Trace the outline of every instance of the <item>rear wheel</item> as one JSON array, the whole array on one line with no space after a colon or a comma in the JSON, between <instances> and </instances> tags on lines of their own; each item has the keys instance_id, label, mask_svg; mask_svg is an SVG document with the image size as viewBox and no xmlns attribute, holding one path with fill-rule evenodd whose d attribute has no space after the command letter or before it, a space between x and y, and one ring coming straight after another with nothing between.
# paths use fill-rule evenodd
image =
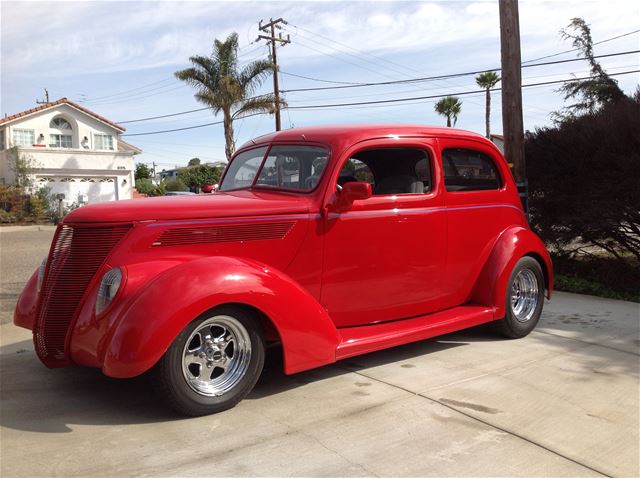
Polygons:
<instances>
[{"instance_id":1,"label":"rear wheel","mask_svg":"<svg viewBox=\"0 0 640 478\"><path fill-rule=\"evenodd\" d=\"M185 415L196 416L219 412L233 407L251 391L259 377L264 363L264 344L261 327L255 315L239 307L224 306L215 309L190 323L178 336L154 369L153 381L157 389L169 404L177 411Z\"/></svg>"},{"instance_id":2,"label":"rear wheel","mask_svg":"<svg viewBox=\"0 0 640 478\"><path fill-rule=\"evenodd\" d=\"M525 256L518 261L512 272L507 286L506 309L505 318L494 323L498 332L509 338L520 338L526 336L534 329L538 322L541 314L544 300L544 280L542 270L539 263L531 257Z\"/></svg>"}]
</instances>

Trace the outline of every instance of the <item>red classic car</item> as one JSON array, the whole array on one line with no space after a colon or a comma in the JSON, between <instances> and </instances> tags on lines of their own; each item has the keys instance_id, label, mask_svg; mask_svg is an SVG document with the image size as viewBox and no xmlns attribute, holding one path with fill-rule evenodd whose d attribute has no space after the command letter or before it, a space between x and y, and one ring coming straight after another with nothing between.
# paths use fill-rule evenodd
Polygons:
<instances>
[{"instance_id":1,"label":"red classic car","mask_svg":"<svg viewBox=\"0 0 640 478\"><path fill-rule=\"evenodd\" d=\"M48 257L28 282L17 303L14 324L33 330L35 351L47 367L75 365L97 367L110 377L132 377L148 372L168 403L183 414L200 415L231 408L251 391L262 370L266 345L281 343L285 373L291 374L358 355L493 321L501 333L513 339L527 335L539 320L546 290L549 297L553 287L552 266L546 248L528 226L511 173L498 149L483 136L453 129L416 126L343 126L286 130L260 137L242 146L227 167L216 194L112 202L83 207L70 213L57 228Z\"/></svg>"}]
</instances>

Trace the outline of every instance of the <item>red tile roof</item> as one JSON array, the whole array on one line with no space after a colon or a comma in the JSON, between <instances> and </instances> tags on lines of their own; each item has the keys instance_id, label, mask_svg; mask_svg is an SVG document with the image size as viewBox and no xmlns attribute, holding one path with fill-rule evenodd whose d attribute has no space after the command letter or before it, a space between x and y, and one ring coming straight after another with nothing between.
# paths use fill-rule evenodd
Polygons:
<instances>
[{"instance_id":1,"label":"red tile roof","mask_svg":"<svg viewBox=\"0 0 640 478\"><path fill-rule=\"evenodd\" d=\"M47 103L31 109L5 117L0 119L0 126L34 113L49 109L62 104L66 104L73 108L78 110L104 123L105 123L121 132L125 132L125 128L105 118L64 97L55 101Z\"/></svg>"}]
</instances>

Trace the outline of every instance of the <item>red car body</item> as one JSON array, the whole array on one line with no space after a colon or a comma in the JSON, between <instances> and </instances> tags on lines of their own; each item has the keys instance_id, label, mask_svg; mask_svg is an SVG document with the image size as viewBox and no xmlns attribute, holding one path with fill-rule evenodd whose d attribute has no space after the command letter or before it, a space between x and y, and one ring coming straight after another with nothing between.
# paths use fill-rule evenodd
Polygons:
<instances>
[{"instance_id":1,"label":"red car body","mask_svg":"<svg viewBox=\"0 0 640 478\"><path fill-rule=\"evenodd\" d=\"M238 154L259 146L286 145L314 145L327 149L329 159L316 188L304 193L256 187L198 196L138 199L85 206L67 215L55 234L39 291L37 270L22 291L15 312L14 324L33 330L38 357L49 367L76 365L97 367L110 377L133 377L153 368L183 328L205 311L222 304L240 304L259 313L269 341L282 343L285 372L289 374L328 364L341 359L450 332L504 318L509 276L520 257L529 256L540 262L548 298L554 285L550 258L541 240L530 230L511 173L499 150L487 138L453 129L416 126L341 126L287 130L261 137L242 146ZM356 153L373 148L411 148L427 153L433 182L428 193L372 195L362 181L349 190L355 197L343 204L335 191L343 163ZM472 150L491 158L500 177L500 187L492 190L446 191L442 155L446 149ZM108 308L96 316L95 307L102 274L116 265L123 271L122 284Z\"/></svg>"}]
</instances>

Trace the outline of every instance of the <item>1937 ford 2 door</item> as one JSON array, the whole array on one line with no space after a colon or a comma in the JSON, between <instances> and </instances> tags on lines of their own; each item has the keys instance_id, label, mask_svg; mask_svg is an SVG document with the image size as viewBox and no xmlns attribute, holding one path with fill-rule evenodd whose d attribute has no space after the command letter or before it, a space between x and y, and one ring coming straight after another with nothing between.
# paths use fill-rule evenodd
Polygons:
<instances>
[{"instance_id":1,"label":"1937 ford 2 door","mask_svg":"<svg viewBox=\"0 0 640 478\"><path fill-rule=\"evenodd\" d=\"M534 328L541 314L545 291L550 295L553 285L552 265L543 244L528 227L510 171L497 148L480 135L444 128L397 126L340 127L292 129L261 137L243 146L229 163L216 194L130 200L86 206L71 212L57 230L48 256L28 282L19 299L13 321L32 330L37 355L48 368L76 365L99 368L110 377L132 377L148 372L167 402L183 414L200 415L228 409L248 394L262 371L266 345L281 343L285 372L289 374L335 362L341 359L493 321L499 331L511 339L525 336Z\"/></svg>"}]
</instances>

